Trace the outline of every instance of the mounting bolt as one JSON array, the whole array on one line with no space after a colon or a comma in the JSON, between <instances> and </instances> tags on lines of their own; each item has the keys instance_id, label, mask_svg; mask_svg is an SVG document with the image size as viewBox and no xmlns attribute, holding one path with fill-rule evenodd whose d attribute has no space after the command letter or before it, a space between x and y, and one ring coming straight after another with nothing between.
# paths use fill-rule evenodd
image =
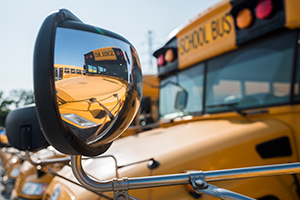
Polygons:
<instances>
[{"instance_id":1,"label":"mounting bolt","mask_svg":"<svg viewBox=\"0 0 300 200\"><path fill-rule=\"evenodd\" d=\"M126 200L126 198L122 195L121 195L117 197L117 200Z\"/></svg>"},{"instance_id":2,"label":"mounting bolt","mask_svg":"<svg viewBox=\"0 0 300 200\"><path fill-rule=\"evenodd\" d=\"M206 187L205 182L202 180L196 180L195 183L198 187L202 188Z\"/></svg>"}]
</instances>

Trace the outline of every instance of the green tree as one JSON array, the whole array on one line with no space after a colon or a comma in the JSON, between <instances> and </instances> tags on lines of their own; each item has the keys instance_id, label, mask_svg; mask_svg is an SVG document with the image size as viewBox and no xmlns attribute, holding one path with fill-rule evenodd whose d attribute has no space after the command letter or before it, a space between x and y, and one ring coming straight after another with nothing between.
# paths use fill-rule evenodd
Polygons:
<instances>
[{"instance_id":1,"label":"green tree","mask_svg":"<svg viewBox=\"0 0 300 200\"><path fill-rule=\"evenodd\" d=\"M16 108L24 106L30 104L34 103L34 96L33 91L19 90L12 90L9 95L10 96L5 97L3 92L1 90L0 93L0 128L3 128L5 125L5 121L6 117L11 110Z\"/></svg>"}]
</instances>

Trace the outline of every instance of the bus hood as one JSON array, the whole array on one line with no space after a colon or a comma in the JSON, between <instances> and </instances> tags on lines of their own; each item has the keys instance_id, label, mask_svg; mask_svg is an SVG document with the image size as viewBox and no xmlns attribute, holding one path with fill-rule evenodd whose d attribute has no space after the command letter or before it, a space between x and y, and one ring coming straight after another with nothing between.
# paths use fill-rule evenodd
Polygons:
<instances>
[{"instance_id":1,"label":"bus hood","mask_svg":"<svg viewBox=\"0 0 300 200\"><path fill-rule=\"evenodd\" d=\"M179 173L189 170L211 170L224 168L253 166L253 163L260 164L273 164L274 159L263 159L256 150L256 145L267 141L285 136L292 137L291 130L285 125L279 121L275 120L269 120L253 122L238 120L234 121L224 120L202 120L204 121L191 122L166 128L160 128L152 130L136 135L119 139L115 141L110 149L103 155L112 155L116 158L118 166L126 165L137 162L153 158L161 164L158 168L151 170L147 167L148 162L144 162L123 167L118 170L120 177L131 177L152 175L156 174ZM112 158L105 158L101 159L91 159L85 162L85 170L94 177L100 180L105 180L115 177L115 173L114 162Z\"/></svg>"}]
</instances>

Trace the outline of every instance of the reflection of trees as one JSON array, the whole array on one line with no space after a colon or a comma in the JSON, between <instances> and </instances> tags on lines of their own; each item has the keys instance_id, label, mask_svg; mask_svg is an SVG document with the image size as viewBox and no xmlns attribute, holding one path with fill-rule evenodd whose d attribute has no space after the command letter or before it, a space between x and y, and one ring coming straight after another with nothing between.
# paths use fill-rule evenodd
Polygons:
<instances>
[{"instance_id":1,"label":"reflection of trees","mask_svg":"<svg viewBox=\"0 0 300 200\"><path fill-rule=\"evenodd\" d=\"M6 117L11 110L12 108L16 108L21 107L25 105L31 104L35 102L34 100L34 96L33 91L19 90L13 90L9 93L11 94L7 97L4 97L4 93L0 91L0 128L5 126L5 121Z\"/></svg>"}]
</instances>

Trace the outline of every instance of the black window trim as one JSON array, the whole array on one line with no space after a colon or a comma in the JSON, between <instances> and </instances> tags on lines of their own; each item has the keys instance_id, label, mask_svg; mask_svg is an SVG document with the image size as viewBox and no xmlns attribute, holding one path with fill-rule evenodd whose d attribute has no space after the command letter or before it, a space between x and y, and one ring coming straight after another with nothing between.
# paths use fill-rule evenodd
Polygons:
<instances>
[{"instance_id":1,"label":"black window trim","mask_svg":"<svg viewBox=\"0 0 300 200\"><path fill-rule=\"evenodd\" d=\"M297 79L296 81L297 70L297 66L300 65L300 62L298 65L298 61L299 59L297 58L298 54L298 45L299 47L298 41L300 38L300 32L298 29L295 35L295 43L294 50L293 65L292 76L291 80L292 84L291 85L291 89L290 94L291 92L290 99L290 104L294 105L298 103L295 101L295 86ZM299 104L300 102L300 101L298 102ZM300 66L299 67L300 69Z\"/></svg>"}]
</instances>

